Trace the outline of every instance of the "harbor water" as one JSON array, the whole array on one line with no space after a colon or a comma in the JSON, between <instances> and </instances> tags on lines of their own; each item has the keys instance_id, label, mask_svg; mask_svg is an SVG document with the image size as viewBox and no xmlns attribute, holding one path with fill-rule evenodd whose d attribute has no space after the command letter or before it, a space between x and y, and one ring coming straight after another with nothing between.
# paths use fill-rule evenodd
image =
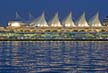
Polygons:
<instances>
[{"instance_id":1,"label":"harbor water","mask_svg":"<svg viewBox=\"0 0 108 73\"><path fill-rule=\"evenodd\" d=\"M0 73L43 73L49 73L53 72L58 73L108 73L108 41L0 41Z\"/></svg>"}]
</instances>

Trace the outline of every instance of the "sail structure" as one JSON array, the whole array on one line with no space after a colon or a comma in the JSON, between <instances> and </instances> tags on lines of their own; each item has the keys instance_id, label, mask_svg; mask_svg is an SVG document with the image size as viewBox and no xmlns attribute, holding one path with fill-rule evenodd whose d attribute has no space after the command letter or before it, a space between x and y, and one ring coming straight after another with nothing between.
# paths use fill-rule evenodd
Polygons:
<instances>
[{"instance_id":1,"label":"sail structure","mask_svg":"<svg viewBox=\"0 0 108 73\"><path fill-rule=\"evenodd\" d=\"M93 16L92 20L89 21L89 24L93 27L101 27L102 25L99 19L99 13L97 11L96 15Z\"/></svg>"},{"instance_id":2,"label":"sail structure","mask_svg":"<svg viewBox=\"0 0 108 73\"><path fill-rule=\"evenodd\" d=\"M83 13L80 18L77 24L78 24L79 27L89 27L89 26L85 17L85 13Z\"/></svg>"},{"instance_id":3,"label":"sail structure","mask_svg":"<svg viewBox=\"0 0 108 73\"><path fill-rule=\"evenodd\" d=\"M49 23L51 27L62 27L62 26L59 19L58 14L59 13L56 13L53 18Z\"/></svg>"},{"instance_id":4,"label":"sail structure","mask_svg":"<svg viewBox=\"0 0 108 73\"><path fill-rule=\"evenodd\" d=\"M29 12L28 15L28 20L26 22L28 25L28 27L30 23L35 19L31 12Z\"/></svg>"},{"instance_id":5,"label":"sail structure","mask_svg":"<svg viewBox=\"0 0 108 73\"><path fill-rule=\"evenodd\" d=\"M17 10L15 18L12 20L14 21L26 23L26 19L23 18Z\"/></svg>"},{"instance_id":6,"label":"sail structure","mask_svg":"<svg viewBox=\"0 0 108 73\"><path fill-rule=\"evenodd\" d=\"M31 12L29 12L29 20L32 20L34 18Z\"/></svg>"},{"instance_id":7,"label":"sail structure","mask_svg":"<svg viewBox=\"0 0 108 73\"><path fill-rule=\"evenodd\" d=\"M16 12L15 20L16 19L21 19L22 18L18 12Z\"/></svg>"},{"instance_id":8,"label":"sail structure","mask_svg":"<svg viewBox=\"0 0 108 73\"><path fill-rule=\"evenodd\" d=\"M42 15L37 18L33 21L31 21L33 22L29 24L32 26L39 27L48 27L47 21L45 20L45 16L43 12Z\"/></svg>"},{"instance_id":9,"label":"sail structure","mask_svg":"<svg viewBox=\"0 0 108 73\"><path fill-rule=\"evenodd\" d=\"M65 27L75 27L75 25L72 19L72 13L70 12L68 16L63 20L62 25L63 23Z\"/></svg>"}]
</instances>

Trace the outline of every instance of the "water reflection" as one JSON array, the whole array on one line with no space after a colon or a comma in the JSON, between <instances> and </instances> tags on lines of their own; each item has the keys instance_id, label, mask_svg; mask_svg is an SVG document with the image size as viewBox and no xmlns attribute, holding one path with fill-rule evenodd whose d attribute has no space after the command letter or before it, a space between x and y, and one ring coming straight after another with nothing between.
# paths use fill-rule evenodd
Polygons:
<instances>
[{"instance_id":1,"label":"water reflection","mask_svg":"<svg viewBox=\"0 0 108 73\"><path fill-rule=\"evenodd\" d=\"M1 41L0 44L0 73L8 72L9 73L32 73L45 72L49 72L51 73L51 71L57 73L107 73L108 69L108 41Z\"/></svg>"}]
</instances>

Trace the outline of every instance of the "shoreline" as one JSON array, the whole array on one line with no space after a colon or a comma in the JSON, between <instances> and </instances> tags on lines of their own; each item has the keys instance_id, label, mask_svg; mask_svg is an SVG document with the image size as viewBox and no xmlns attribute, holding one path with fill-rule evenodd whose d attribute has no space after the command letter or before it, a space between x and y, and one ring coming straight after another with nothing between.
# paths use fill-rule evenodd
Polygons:
<instances>
[{"instance_id":1,"label":"shoreline","mask_svg":"<svg viewBox=\"0 0 108 73\"><path fill-rule=\"evenodd\" d=\"M0 38L0 41L108 41L108 39L3 39L1 40Z\"/></svg>"}]
</instances>

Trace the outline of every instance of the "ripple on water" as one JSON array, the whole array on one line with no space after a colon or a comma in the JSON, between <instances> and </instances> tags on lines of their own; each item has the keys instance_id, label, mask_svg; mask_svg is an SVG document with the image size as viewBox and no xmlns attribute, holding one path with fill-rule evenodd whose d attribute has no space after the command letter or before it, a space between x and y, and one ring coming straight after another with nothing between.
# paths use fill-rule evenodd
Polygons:
<instances>
[{"instance_id":1,"label":"ripple on water","mask_svg":"<svg viewBox=\"0 0 108 73\"><path fill-rule=\"evenodd\" d=\"M108 69L108 41L1 41L0 44L0 73L8 72L9 73L45 73L81 73L107 73Z\"/></svg>"}]
</instances>

